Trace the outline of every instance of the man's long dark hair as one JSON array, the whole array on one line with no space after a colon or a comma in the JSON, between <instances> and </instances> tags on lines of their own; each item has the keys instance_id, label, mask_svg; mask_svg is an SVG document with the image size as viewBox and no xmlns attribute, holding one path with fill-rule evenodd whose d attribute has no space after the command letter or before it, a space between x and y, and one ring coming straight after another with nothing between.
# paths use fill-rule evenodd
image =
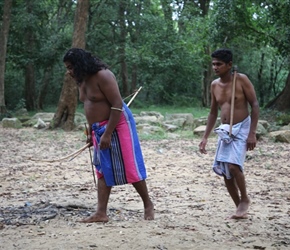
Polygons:
<instances>
[{"instance_id":1,"label":"man's long dark hair","mask_svg":"<svg viewBox=\"0 0 290 250\"><path fill-rule=\"evenodd\" d=\"M108 67L106 64L101 61L98 57L94 56L89 52L79 48L70 48L66 53L63 58L63 62L69 62L71 63L73 67L73 71L75 80L79 83L83 82L86 77L94 74L103 69L107 69Z\"/></svg>"}]
</instances>

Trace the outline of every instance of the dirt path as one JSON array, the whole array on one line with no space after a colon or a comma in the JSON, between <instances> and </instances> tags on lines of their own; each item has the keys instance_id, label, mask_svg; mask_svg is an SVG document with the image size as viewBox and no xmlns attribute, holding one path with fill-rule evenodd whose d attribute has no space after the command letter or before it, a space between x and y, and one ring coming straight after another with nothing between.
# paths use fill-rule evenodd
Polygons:
<instances>
[{"instance_id":1,"label":"dirt path","mask_svg":"<svg viewBox=\"0 0 290 250\"><path fill-rule=\"evenodd\" d=\"M39 159L51 159L66 155L82 147L86 141L82 132L40 131L32 129L13 130L0 128L0 249L52 249L112 249L129 250L160 249L164 250L191 249L266 249L288 249L290 245L290 148L289 144L275 143L266 140L260 141L256 150L248 153L245 166L247 184L252 203L247 220L238 221L224 219L234 212L234 205L226 191L222 179L214 174L211 169L215 148L215 138L209 138L208 155L199 155L198 148L199 139L187 140L182 139L174 140L141 141L148 174L147 182L150 194L155 204L156 217L155 221L144 221L142 204L131 185L114 187L110 198L109 207L110 222L105 224L81 224L76 221L92 213L96 206L96 191L87 150L71 161L48 163L26 160L32 156Z\"/></svg>"}]
</instances>

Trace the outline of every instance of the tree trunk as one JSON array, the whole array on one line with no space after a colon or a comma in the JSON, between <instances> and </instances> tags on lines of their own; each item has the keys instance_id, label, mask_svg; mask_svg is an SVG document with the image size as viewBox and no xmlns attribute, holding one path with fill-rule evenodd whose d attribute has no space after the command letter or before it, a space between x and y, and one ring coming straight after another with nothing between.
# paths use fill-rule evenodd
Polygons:
<instances>
[{"instance_id":1,"label":"tree trunk","mask_svg":"<svg viewBox=\"0 0 290 250\"><path fill-rule=\"evenodd\" d=\"M34 48L35 40L35 36L33 28L31 26L27 26L24 31L24 36L26 47L27 55L27 63L26 63L24 68L25 72L25 88L24 90L25 102L27 110L34 110L35 108L35 74L33 58L32 57ZM33 2L28 0L26 0L27 12L28 16L32 14L33 10Z\"/></svg>"},{"instance_id":2,"label":"tree trunk","mask_svg":"<svg viewBox=\"0 0 290 250\"><path fill-rule=\"evenodd\" d=\"M27 110L34 110L35 106L35 83L34 70L34 66L32 62L28 62L25 66L25 96L26 106Z\"/></svg>"},{"instance_id":3,"label":"tree trunk","mask_svg":"<svg viewBox=\"0 0 290 250\"><path fill-rule=\"evenodd\" d=\"M64 82L56 113L55 113L52 126L53 128L60 127L67 131L73 130L74 126L74 119L75 113L77 106L77 97L78 91L77 86L75 82L69 75L65 75ZM89 0L78 0L77 3L74 22L74 30L72 43L72 47L85 48L86 41L85 36L89 11Z\"/></svg>"},{"instance_id":4,"label":"tree trunk","mask_svg":"<svg viewBox=\"0 0 290 250\"><path fill-rule=\"evenodd\" d=\"M124 96L128 96L130 93L129 94L128 79L127 67L126 60L126 49L125 51L126 43L126 33L127 35L125 19L126 5L126 0L121 0L119 4L119 11L120 31L120 46L119 53L121 68L121 73L120 71L122 82L122 93Z\"/></svg>"},{"instance_id":5,"label":"tree trunk","mask_svg":"<svg viewBox=\"0 0 290 250\"><path fill-rule=\"evenodd\" d=\"M9 31L12 5L12 0L5 0L4 4L3 13L2 25L0 33L0 116L5 115L7 111L6 109L5 98L5 87L4 81L6 56L7 48L7 43Z\"/></svg>"},{"instance_id":6,"label":"tree trunk","mask_svg":"<svg viewBox=\"0 0 290 250\"><path fill-rule=\"evenodd\" d=\"M138 69L136 64L134 63L132 66L132 80L131 89L131 93L135 91L136 89L137 91L137 75Z\"/></svg>"},{"instance_id":7,"label":"tree trunk","mask_svg":"<svg viewBox=\"0 0 290 250\"><path fill-rule=\"evenodd\" d=\"M210 106L210 101L211 103L210 96L211 98L210 91L210 87L212 79L213 73L212 69L211 60L209 63L206 59L204 63L203 80L203 97L202 104L205 108L206 107ZM199 5L196 7L199 7L201 11L200 14L204 19L208 14L210 0L199 0ZM211 54L210 46L209 45L205 45L204 48L205 54L210 56Z\"/></svg>"},{"instance_id":8,"label":"tree trunk","mask_svg":"<svg viewBox=\"0 0 290 250\"><path fill-rule=\"evenodd\" d=\"M43 79L40 91L39 91L37 103L37 109L39 110L43 110L43 105L47 91L49 83L51 78L52 68L51 66L50 66L45 69L45 70Z\"/></svg>"},{"instance_id":9,"label":"tree trunk","mask_svg":"<svg viewBox=\"0 0 290 250\"><path fill-rule=\"evenodd\" d=\"M258 73L258 81L259 97L259 102L261 107L265 106L264 105L265 91L265 84L263 84L262 79L263 81L262 77L263 73L263 68L265 55L263 52L261 55L260 67Z\"/></svg>"},{"instance_id":10,"label":"tree trunk","mask_svg":"<svg viewBox=\"0 0 290 250\"><path fill-rule=\"evenodd\" d=\"M288 74L285 87L284 88L280 94L266 105L265 108L271 108L280 111L289 111L290 109L290 72L289 70Z\"/></svg>"},{"instance_id":11,"label":"tree trunk","mask_svg":"<svg viewBox=\"0 0 290 250\"><path fill-rule=\"evenodd\" d=\"M210 90L211 83L213 75L213 72L211 62L206 62L208 61L204 62L204 66L202 86L202 105L203 107L207 107L210 106L211 99ZM206 48L205 46L205 54L210 56L211 52L210 53L210 49L208 45Z\"/></svg>"},{"instance_id":12,"label":"tree trunk","mask_svg":"<svg viewBox=\"0 0 290 250\"><path fill-rule=\"evenodd\" d=\"M172 16L173 11L171 5L170 6L171 2L170 0L161 0L161 4L164 15L165 22L167 29L167 31L171 34L174 30L174 25L173 21Z\"/></svg>"}]
</instances>

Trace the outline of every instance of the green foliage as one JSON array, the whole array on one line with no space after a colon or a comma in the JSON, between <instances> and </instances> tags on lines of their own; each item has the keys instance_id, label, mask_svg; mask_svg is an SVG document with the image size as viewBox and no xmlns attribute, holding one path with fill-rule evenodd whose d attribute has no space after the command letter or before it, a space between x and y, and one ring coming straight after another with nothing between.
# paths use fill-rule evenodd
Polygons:
<instances>
[{"instance_id":1,"label":"green foliage","mask_svg":"<svg viewBox=\"0 0 290 250\"><path fill-rule=\"evenodd\" d=\"M26 108L26 103L25 99L21 98L18 102L15 108L16 111L21 109Z\"/></svg>"},{"instance_id":2,"label":"green foliage","mask_svg":"<svg viewBox=\"0 0 290 250\"><path fill-rule=\"evenodd\" d=\"M290 123L290 114L285 113L281 114L277 115L277 116L275 120L276 120L276 124L279 125L283 126L285 125L289 125Z\"/></svg>"},{"instance_id":3,"label":"green foliage","mask_svg":"<svg viewBox=\"0 0 290 250\"><path fill-rule=\"evenodd\" d=\"M165 5L166 1L157 0L151 1L123 1L125 10L126 28L126 36L125 41L121 40L120 9L120 0L109 1L91 0L90 14L86 38L87 42L86 48L109 64L117 79L122 92L122 84L120 58L120 46L125 42L125 52L128 81L129 85L133 82L135 72L137 77L135 84L144 88L133 105L142 108L152 105L179 107L200 106L202 97L202 85L205 67L210 61L210 52L220 47L230 47L234 53L234 63L238 65L240 72L247 74L255 86L258 98L263 97L265 103L275 97L283 88L285 84L286 74L289 70L290 34L289 11L290 5L289 1L211 0L202 3L210 3L208 12L204 12L196 1L167 1L170 7ZM44 101L46 107L57 105L61 90L65 70L62 64L62 57L66 50L71 46L72 40L74 16L76 1L41 0L37 1L19 1L13 1L12 17L9 34L5 78L5 98L8 108L12 110L16 108L20 100L24 98L26 65L31 62L34 67L35 91L37 95L40 91L43 83L44 73L51 66L50 80ZM258 79L258 71L262 65L263 70L261 79ZM261 54L266 56L261 64ZM129 86L131 93L136 86ZM0 2L0 12L4 5Z\"/></svg>"}]
</instances>

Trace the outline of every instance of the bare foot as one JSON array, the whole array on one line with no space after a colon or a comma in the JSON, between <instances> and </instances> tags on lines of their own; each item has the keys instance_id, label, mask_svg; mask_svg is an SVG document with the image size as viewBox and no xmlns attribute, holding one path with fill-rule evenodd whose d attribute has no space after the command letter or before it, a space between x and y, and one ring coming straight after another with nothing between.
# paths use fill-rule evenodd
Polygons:
<instances>
[{"instance_id":1,"label":"bare foot","mask_svg":"<svg viewBox=\"0 0 290 250\"><path fill-rule=\"evenodd\" d=\"M237 218L241 218L246 215L250 204L250 200L248 198L244 200L241 200L239 204L235 215Z\"/></svg>"},{"instance_id":2,"label":"bare foot","mask_svg":"<svg viewBox=\"0 0 290 250\"><path fill-rule=\"evenodd\" d=\"M109 221L109 219L107 215L103 216L104 215L100 215L96 213L94 213L94 214L78 222L85 223L92 223L101 222L105 223Z\"/></svg>"},{"instance_id":3,"label":"bare foot","mask_svg":"<svg viewBox=\"0 0 290 250\"><path fill-rule=\"evenodd\" d=\"M149 206L145 207L144 212L144 219L147 220L154 220L154 206L152 202L151 203Z\"/></svg>"},{"instance_id":4,"label":"bare foot","mask_svg":"<svg viewBox=\"0 0 290 250\"><path fill-rule=\"evenodd\" d=\"M236 220L243 219L248 219L248 215L246 214L241 216L233 215L228 219L238 219Z\"/></svg>"}]
</instances>

